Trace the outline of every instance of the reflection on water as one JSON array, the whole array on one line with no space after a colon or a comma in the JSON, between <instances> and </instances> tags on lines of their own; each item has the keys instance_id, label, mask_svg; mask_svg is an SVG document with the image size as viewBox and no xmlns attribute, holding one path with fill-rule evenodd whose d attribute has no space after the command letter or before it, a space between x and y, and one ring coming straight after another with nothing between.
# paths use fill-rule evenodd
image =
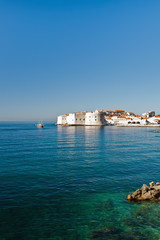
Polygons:
<instances>
[{"instance_id":1,"label":"reflection on water","mask_svg":"<svg viewBox=\"0 0 160 240\"><path fill-rule=\"evenodd\" d=\"M40 131L32 123L0 124L0 154L1 158L0 165L0 202L1 206L0 211L0 239L24 239L28 240L37 239L75 240L98 239L136 239L158 240L160 233L160 205L156 203L130 204L125 201L125 197L131 192L140 187L143 183L147 184L152 181L158 182L160 169L159 160L159 138L147 128L124 128L91 126L71 127L66 127L49 125L45 124L45 128Z\"/></svg>"}]
</instances>

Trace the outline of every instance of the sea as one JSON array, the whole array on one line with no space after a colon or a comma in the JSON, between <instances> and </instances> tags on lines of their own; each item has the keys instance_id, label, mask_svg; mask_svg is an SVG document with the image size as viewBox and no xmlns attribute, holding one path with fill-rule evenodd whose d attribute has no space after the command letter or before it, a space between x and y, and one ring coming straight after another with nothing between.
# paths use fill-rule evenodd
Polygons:
<instances>
[{"instance_id":1,"label":"sea","mask_svg":"<svg viewBox=\"0 0 160 240\"><path fill-rule=\"evenodd\" d=\"M160 204L156 202L130 203L126 201L126 196L141 187L144 183L148 185L151 181L160 182L160 133L152 133L157 128L133 127L111 127L107 126L103 127L76 126L68 127L56 126L52 123L45 123L44 129L37 129L34 122L0 122L0 240L90 240L94 239L103 240L107 239L112 240L156 240L160 239Z\"/></svg>"}]
</instances>

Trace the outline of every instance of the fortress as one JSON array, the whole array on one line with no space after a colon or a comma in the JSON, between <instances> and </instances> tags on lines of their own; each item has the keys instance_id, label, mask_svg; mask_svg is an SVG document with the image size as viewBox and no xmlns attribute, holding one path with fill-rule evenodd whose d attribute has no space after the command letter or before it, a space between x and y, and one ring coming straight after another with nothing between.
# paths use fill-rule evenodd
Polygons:
<instances>
[{"instance_id":1,"label":"fortress","mask_svg":"<svg viewBox=\"0 0 160 240\"><path fill-rule=\"evenodd\" d=\"M96 110L97 111L92 111L88 112L84 111L73 113L62 115L57 117L57 125L64 125L75 126L75 125L95 126L107 125L108 123L105 118L106 114L105 112Z\"/></svg>"}]
</instances>

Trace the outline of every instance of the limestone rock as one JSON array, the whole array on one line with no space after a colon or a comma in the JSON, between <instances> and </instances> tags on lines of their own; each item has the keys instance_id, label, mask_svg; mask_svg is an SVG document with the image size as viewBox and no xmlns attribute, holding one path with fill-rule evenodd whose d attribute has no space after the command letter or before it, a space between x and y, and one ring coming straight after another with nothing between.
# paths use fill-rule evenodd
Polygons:
<instances>
[{"instance_id":1,"label":"limestone rock","mask_svg":"<svg viewBox=\"0 0 160 240\"><path fill-rule=\"evenodd\" d=\"M149 188L146 184L143 184L142 188L141 189L143 193L148 192Z\"/></svg>"},{"instance_id":2,"label":"limestone rock","mask_svg":"<svg viewBox=\"0 0 160 240\"><path fill-rule=\"evenodd\" d=\"M130 194L127 196L127 200L130 201L137 201L152 200L150 201L160 200L160 184L158 181L157 183L151 182L150 185L150 187L145 184L143 184L142 188L137 190L132 194Z\"/></svg>"},{"instance_id":3,"label":"limestone rock","mask_svg":"<svg viewBox=\"0 0 160 240\"><path fill-rule=\"evenodd\" d=\"M155 186L156 184L153 182L150 183L150 188Z\"/></svg>"}]
</instances>

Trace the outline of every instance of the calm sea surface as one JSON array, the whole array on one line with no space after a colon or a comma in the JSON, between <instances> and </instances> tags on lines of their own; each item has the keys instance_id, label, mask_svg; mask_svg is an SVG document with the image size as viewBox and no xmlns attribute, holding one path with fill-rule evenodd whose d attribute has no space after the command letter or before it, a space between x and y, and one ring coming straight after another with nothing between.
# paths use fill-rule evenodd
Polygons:
<instances>
[{"instance_id":1,"label":"calm sea surface","mask_svg":"<svg viewBox=\"0 0 160 240\"><path fill-rule=\"evenodd\" d=\"M147 203L135 204L126 202L125 198L128 194L141 187L143 183L149 184L152 181L160 181L160 134L156 133L152 133L153 128L135 128L97 127L59 127L52 124L46 124L44 129L37 129L33 123L0 123L0 240L38 240L49 239L62 240L119 239L137 240L139 239L156 240L160 239L160 204L156 203Z\"/></svg>"}]
</instances>

